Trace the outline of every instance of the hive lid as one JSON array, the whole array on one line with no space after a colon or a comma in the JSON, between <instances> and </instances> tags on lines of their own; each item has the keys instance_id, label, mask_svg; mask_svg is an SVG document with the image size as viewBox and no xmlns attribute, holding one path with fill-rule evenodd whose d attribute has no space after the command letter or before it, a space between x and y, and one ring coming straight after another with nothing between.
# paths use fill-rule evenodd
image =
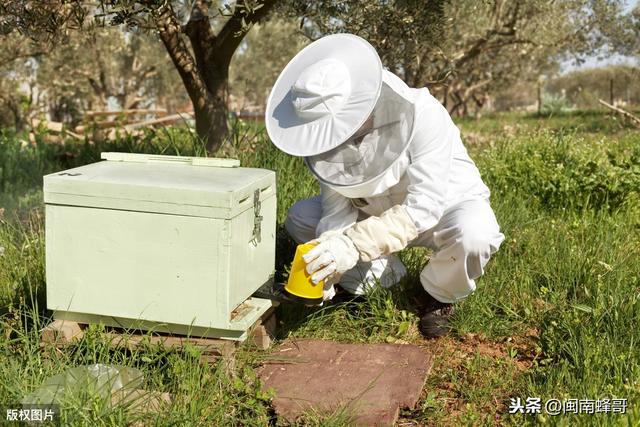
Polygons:
<instances>
[{"instance_id":1,"label":"hive lid","mask_svg":"<svg viewBox=\"0 0 640 427\"><path fill-rule=\"evenodd\" d=\"M44 176L44 198L46 204L56 204L107 208L221 218L230 218L253 206L256 195L260 201L275 195L275 172L264 169L239 167L239 161L234 159L205 158L106 152L101 155L103 161Z\"/></svg>"}]
</instances>

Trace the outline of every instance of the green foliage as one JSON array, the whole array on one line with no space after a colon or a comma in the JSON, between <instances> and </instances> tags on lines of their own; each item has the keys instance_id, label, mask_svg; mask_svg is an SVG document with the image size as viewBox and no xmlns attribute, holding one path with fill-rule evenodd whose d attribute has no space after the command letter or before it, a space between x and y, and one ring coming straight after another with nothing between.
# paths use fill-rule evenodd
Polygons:
<instances>
[{"instance_id":1,"label":"green foliage","mask_svg":"<svg viewBox=\"0 0 640 427\"><path fill-rule=\"evenodd\" d=\"M413 0L379 2L375 1L360 1L354 0L337 2L332 0L316 1L297 0L284 3L283 9L293 17L304 17L303 28L312 40L328 34L347 32L356 34L368 40L376 49L383 63L391 70L402 76L404 80L412 86L433 76L426 76L427 69L434 60L440 56L439 48L442 43L447 19L445 12L447 1L441 0L432 0L428 2Z\"/></svg>"},{"instance_id":2,"label":"green foliage","mask_svg":"<svg viewBox=\"0 0 640 427\"><path fill-rule=\"evenodd\" d=\"M576 210L591 209L618 209L638 202L640 183L640 147L637 136L632 136L616 141L606 139L588 140L573 132L566 133L561 131L532 134L529 138L505 139L498 142L494 149L483 152L478 159L483 175L495 195L499 197L503 197L516 191L532 203L548 208L563 208Z\"/></svg>"},{"instance_id":3,"label":"green foliage","mask_svg":"<svg viewBox=\"0 0 640 427\"><path fill-rule=\"evenodd\" d=\"M20 311L43 308L45 299L44 290L45 279L44 274L44 223L42 215L34 211L26 217L22 223L7 222L0 213L0 316L10 312L20 313Z\"/></svg>"},{"instance_id":4,"label":"green foliage","mask_svg":"<svg viewBox=\"0 0 640 427\"><path fill-rule=\"evenodd\" d=\"M545 115L549 115L564 112L569 110L571 106L567 98L563 95L557 95L545 93L542 97L542 104L540 112Z\"/></svg>"},{"instance_id":5,"label":"green foliage","mask_svg":"<svg viewBox=\"0 0 640 427\"><path fill-rule=\"evenodd\" d=\"M254 26L248 33L232 60L229 71L230 91L234 101L236 110L251 109L258 112L263 111L269 93L279 74L290 60L310 41L301 35L297 23L292 19L272 19ZM261 70L257 74L256 70Z\"/></svg>"},{"instance_id":6,"label":"green foliage","mask_svg":"<svg viewBox=\"0 0 640 427\"><path fill-rule=\"evenodd\" d=\"M601 111L593 110L573 110L547 115L535 113L531 114L513 113L496 113L484 115L481 120L469 118L458 118L457 123L461 126L463 141L473 150L480 148L486 148L486 145L494 145L496 141L507 139L519 139L529 135L534 135L544 131L563 134L574 133L579 137L585 139L585 143L601 140L605 134L607 139L615 139L634 130L636 125L617 115L606 114Z\"/></svg>"}]
</instances>

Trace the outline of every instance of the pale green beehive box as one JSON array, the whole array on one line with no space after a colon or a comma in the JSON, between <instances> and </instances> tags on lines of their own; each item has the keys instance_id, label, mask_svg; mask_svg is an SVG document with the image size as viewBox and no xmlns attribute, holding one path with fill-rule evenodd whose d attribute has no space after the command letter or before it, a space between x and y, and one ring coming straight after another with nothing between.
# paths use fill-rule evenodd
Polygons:
<instances>
[{"instance_id":1,"label":"pale green beehive box","mask_svg":"<svg viewBox=\"0 0 640 427\"><path fill-rule=\"evenodd\" d=\"M276 204L275 172L269 170L239 167L238 160L181 157L122 153L101 153L104 161L45 176L47 308L54 311L55 318L87 323L101 322L108 325L203 336L244 339L248 328L272 305L271 301L250 297L274 273Z\"/></svg>"}]
</instances>

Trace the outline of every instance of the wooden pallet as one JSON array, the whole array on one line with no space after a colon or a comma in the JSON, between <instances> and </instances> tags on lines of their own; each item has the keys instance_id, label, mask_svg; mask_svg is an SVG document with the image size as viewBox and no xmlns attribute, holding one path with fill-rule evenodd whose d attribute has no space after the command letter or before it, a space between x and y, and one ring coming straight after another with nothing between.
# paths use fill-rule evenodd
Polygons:
<instances>
[{"instance_id":1,"label":"wooden pallet","mask_svg":"<svg viewBox=\"0 0 640 427\"><path fill-rule=\"evenodd\" d=\"M148 333L137 331L127 331L117 328L108 328L106 333L110 340L110 345L114 348L120 348L135 349L141 346L157 345L167 349L175 349L179 351L188 344L202 351L202 359L210 363L231 356L240 345L247 345L262 350L268 349L272 343L276 327L275 309L271 307L250 330L248 339L244 342L221 339L189 337L155 333ZM55 320L40 331L42 345L53 345L58 348L63 348L82 339L88 325L66 320Z\"/></svg>"}]
</instances>

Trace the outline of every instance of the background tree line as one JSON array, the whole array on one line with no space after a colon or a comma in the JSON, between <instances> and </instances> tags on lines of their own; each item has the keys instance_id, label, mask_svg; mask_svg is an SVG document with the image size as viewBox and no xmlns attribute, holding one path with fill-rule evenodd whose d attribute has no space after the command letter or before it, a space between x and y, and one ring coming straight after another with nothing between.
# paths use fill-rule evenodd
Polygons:
<instances>
[{"instance_id":1,"label":"background tree line","mask_svg":"<svg viewBox=\"0 0 640 427\"><path fill-rule=\"evenodd\" d=\"M45 114L52 120L78 123L84 111L155 106L174 111L193 104L197 133L214 152L226 138L228 102L231 93L237 106L263 106L269 90L282 67L302 46L323 35L348 31L366 38L376 47L385 65L413 87L427 86L454 115L471 115L485 110L514 108L532 104L540 76L546 76L545 90L581 107L592 107L595 98L608 96L607 86L613 79L618 99L637 104L639 80L636 67L612 67L606 70L581 71L556 78L562 62L579 62L595 54L640 56L640 8L625 14L623 0L566 0L554 2L531 0L394 0L390 1L282 0L239 0L235 2L198 0L102 0L91 3L77 0L7 0L0 5L0 126L23 127L31 117Z\"/></svg>"}]
</instances>

